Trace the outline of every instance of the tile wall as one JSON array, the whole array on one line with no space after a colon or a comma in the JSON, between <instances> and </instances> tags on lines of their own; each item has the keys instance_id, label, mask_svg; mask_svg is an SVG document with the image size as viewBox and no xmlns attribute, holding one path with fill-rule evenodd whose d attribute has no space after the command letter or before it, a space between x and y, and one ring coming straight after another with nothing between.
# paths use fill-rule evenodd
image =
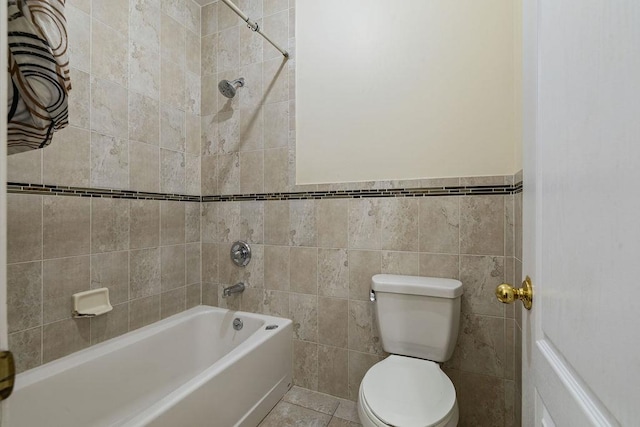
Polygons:
<instances>
[{"instance_id":1,"label":"tile wall","mask_svg":"<svg viewBox=\"0 0 640 427\"><path fill-rule=\"evenodd\" d=\"M17 182L200 195L200 6L190 0L72 0L65 5L68 23L72 86L69 102L70 126L54 136L53 143L45 149L10 156L8 160L8 181ZM10 194L8 200L8 290L10 347L16 354L20 372L147 324L200 303L200 203ZM96 319L71 319L71 293L107 286L115 309L107 315Z\"/></svg>"},{"instance_id":2,"label":"tile wall","mask_svg":"<svg viewBox=\"0 0 640 427\"><path fill-rule=\"evenodd\" d=\"M295 161L295 121L290 119L295 109L294 91L294 39L293 10L287 0L243 0L236 2L275 42L292 52L292 57L288 61L260 36L247 29L245 24L224 3L216 2L202 7L202 180L202 195L289 191L295 187L292 165ZM244 76L245 84L231 100L219 94L216 84L223 79L231 80Z\"/></svg>"},{"instance_id":3,"label":"tile wall","mask_svg":"<svg viewBox=\"0 0 640 427\"><path fill-rule=\"evenodd\" d=\"M381 345L369 297L370 279L375 273L386 273L458 278L464 283L461 325L457 348L445 368L459 391L463 425L509 425L514 424L516 385L516 331L513 306L504 306L495 300L493 290L504 281L512 283L515 272L514 196L485 196L269 201L203 203L202 232L203 302L230 308L288 317L294 321L294 381L296 385L347 399L356 399L360 382L366 370L386 356ZM245 240L251 243L254 258L246 268L234 267L229 258L229 247L234 240ZM249 288L241 295L222 299L221 288L243 280Z\"/></svg>"},{"instance_id":4,"label":"tile wall","mask_svg":"<svg viewBox=\"0 0 640 427\"><path fill-rule=\"evenodd\" d=\"M519 371L520 325L516 308L499 304L492 295L495 285L521 276L521 195L188 203L13 194L9 195L9 308L10 346L18 355L19 370L28 369L200 303L289 317L294 321L294 377L296 385L346 399L356 399L360 380L368 368L384 357L367 294L371 275L381 272L461 278L465 287L460 335L453 358L444 365L458 392L462 425L519 425ZM57 135L51 148L9 157L9 181L203 195L378 188L513 184L515 177L463 178L396 182L392 181L301 186L295 185L295 0L238 0L237 5L292 54L287 61L218 1L201 8L189 0L76 0L68 3L73 85L70 108L70 127ZM71 320L67 297L73 292L108 285L115 307L111 315L91 320ZM228 256L231 242L242 239L252 243L253 260L247 268L234 267ZM218 94L217 81L245 77L246 84L231 101ZM249 285L243 295L221 298L221 288L243 280Z\"/></svg>"},{"instance_id":5,"label":"tile wall","mask_svg":"<svg viewBox=\"0 0 640 427\"><path fill-rule=\"evenodd\" d=\"M514 346L515 377L514 410L516 425L521 425L521 417L522 375L522 330L523 308L522 304L516 304L515 309L515 316L514 335L515 339ZM522 192L514 195L514 247L514 274L513 281L514 285L519 285L526 275L523 271L523 198ZM518 182L522 182L522 170L514 176Z\"/></svg>"}]
</instances>

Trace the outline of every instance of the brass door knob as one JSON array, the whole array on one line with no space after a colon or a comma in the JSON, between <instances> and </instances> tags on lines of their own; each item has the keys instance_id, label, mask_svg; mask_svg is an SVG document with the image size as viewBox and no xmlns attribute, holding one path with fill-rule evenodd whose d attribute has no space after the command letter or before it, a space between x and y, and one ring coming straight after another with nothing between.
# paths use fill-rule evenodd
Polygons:
<instances>
[{"instance_id":1,"label":"brass door knob","mask_svg":"<svg viewBox=\"0 0 640 427\"><path fill-rule=\"evenodd\" d=\"M15 381L15 364L13 354L9 351L0 351L0 400L5 400L10 396L13 390Z\"/></svg>"},{"instance_id":2,"label":"brass door knob","mask_svg":"<svg viewBox=\"0 0 640 427\"><path fill-rule=\"evenodd\" d=\"M496 296L499 301L506 304L512 303L516 300L521 300L524 306L527 310L531 310L533 295L531 279L527 276L525 280L522 283L522 288L517 288L505 283L498 286L495 291Z\"/></svg>"}]
</instances>

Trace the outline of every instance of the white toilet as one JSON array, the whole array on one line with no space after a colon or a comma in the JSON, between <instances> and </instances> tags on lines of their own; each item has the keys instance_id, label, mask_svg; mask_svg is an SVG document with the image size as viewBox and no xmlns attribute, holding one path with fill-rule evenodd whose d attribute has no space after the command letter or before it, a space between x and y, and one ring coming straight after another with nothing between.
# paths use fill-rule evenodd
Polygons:
<instances>
[{"instance_id":1,"label":"white toilet","mask_svg":"<svg viewBox=\"0 0 640 427\"><path fill-rule=\"evenodd\" d=\"M456 344L460 318L460 303L463 290L461 282L452 279L380 274L372 277L371 297L384 350L391 355L368 370L363 379L359 390L358 413L363 427L445 427L456 426L458 422L458 408L455 389L451 381L444 373L437 362L443 362L449 359Z\"/></svg>"}]
</instances>

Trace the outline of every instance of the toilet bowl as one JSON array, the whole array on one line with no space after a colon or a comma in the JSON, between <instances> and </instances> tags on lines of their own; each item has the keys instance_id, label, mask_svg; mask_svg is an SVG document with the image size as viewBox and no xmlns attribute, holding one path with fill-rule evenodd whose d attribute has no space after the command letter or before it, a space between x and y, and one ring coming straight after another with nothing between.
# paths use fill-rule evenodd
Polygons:
<instances>
[{"instance_id":1,"label":"toilet bowl","mask_svg":"<svg viewBox=\"0 0 640 427\"><path fill-rule=\"evenodd\" d=\"M458 422L458 409L455 390L453 384L436 363L410 357L391 355L368 370L360 386L358 404L358 414L363 427L455 427Z\"/></svg>"},{"instance_id":2,"label":"toilet bowl","mask_svg":"<svg viewBox=\"0 0 640 427\"><path fill-rule=\"evenodd\" d=\"M457 427L459 415L454 385L442 370L437 362L444 362L450 358L454 350L459 329L460 305L463 289L461 281L451 279L383 274L372 276L371 298L383 348L390 356L371 367L364 376L359 389L358 414L363 427Z\"/></svg>"}]
</instances>

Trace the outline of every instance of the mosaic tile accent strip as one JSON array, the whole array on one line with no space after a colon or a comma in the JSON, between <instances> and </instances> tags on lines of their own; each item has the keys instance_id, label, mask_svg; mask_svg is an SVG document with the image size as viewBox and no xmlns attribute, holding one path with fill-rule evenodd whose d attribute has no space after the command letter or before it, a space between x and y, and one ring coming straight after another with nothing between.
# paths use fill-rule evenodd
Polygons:
<instances>
[{"instance_id":1,"label":"mosaic tile accent strip","mask_svg":"<svg viewBox=\"0 0 640 427\"><path fill-rule=\"evenodd\" d=\"M522 192L522 181L512 185L472 186L453 186L404 189L405 188L392 189L341 190L298 192L264 193L201 196L164 193L155 193L125 190L92 188L86 188L10 182L7 186L8 193L70 196L85 197L155 200L194 202L264 201L273 200L307 200L349 198L415 197L452 196L487 195L508 195Z\"/></svg>"},{"instance_id":2,"label":"mosaic tile accent strip","mask_svg":"<svg viewBox=\"0 0 640 427\"><path fill-rule=\"evenodd\" d=\"M7 193L31 194L46 195L72 196L81 197L108 198L173 201L192 202L202 202L201 196L164 193L157 193L112 189L71 187L65 186L19 183L8 182L7 187Z\"/></svg>"},{"instance_id":3,"label":"mosaic tile accent strip","mask_svg":"<svg viewBox=\"0 0 640 427\"><path fill-rule=\"evenodd\" d=\"M394 197L419 197L442 196L489 195L505 195L514 194L522 191L522 182L515 185L476 186L435 187L429 188L403 189L380 189L358 190L326 191L293 192L285 193L261 193L253 194L202 196L203 202L207 202L280 200L326 199L347 198L371 198Z\"/></svg>"}]
</instances>

